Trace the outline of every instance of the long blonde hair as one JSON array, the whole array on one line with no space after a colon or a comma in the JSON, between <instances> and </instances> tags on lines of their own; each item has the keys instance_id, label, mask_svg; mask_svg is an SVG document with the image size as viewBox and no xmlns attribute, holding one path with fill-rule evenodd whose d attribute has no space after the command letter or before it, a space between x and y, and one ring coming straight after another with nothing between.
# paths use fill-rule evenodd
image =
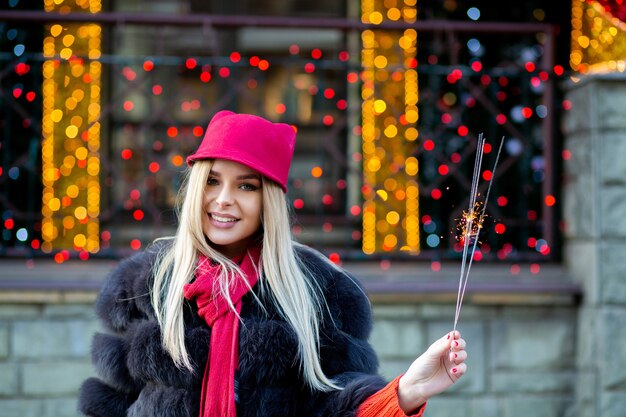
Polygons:
<instances>
[{"instance_id":1,"label":"long blonde hair","mask_svg":"<svg viewBox=\"0 0 626 417\"><path fill-rule=\"evenodd\" d=\"M326 306L316 281L312 274L295 254L295 244L292 240L288 208L285 195L280 187L272 181L263 178L262 189L263 196L262 225L263 229L261 263L257 267L259 271L259 284L261 291L270 291L278 311L291 326L297 336L300 365L305 381L311 388L323 391L342 389L334 381L326 376L321 367L319 355L319 327L323 310ZM183 319L184 287L194 276L198 255L203 254L221 265L220 290L234 310L228 291L229 285L234 279L243 279L243 273L235 263L211 247L203 232L202 224L204 192L213 161L196 161L187 171L177 205L179 222L177 231L170 245L166 245L154 269L154 281L151 298L163 336L163 345L177 366L194 371L184 341L184 323Z\"/></svg>"}]
</instances>

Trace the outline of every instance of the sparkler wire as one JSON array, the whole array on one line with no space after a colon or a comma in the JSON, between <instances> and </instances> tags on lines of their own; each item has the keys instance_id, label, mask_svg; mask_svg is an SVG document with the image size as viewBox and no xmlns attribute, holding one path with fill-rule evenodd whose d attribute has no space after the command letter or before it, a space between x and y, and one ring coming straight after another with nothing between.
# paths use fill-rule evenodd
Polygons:
<instances>
[{"instance_id":1,"label":"sparkler wire","mask_svg":"<svg viewBox=\"0 0 626 417\"><path fill-rule=\"evenodd\" d=\"M484 140L481 133L479 136L479 149L477 152L472 182L472 187L470 195L469 218L465 229L464 242L463 258L459 283L453 331L456 330L457 325L468 279L481 229L486 211L487 204L492 186L504 141L504 137L501 138L499 147L484 201L480 215L477 221L477 229L472 246L471 255L468 261L467 254L469 243L469 239L473 225L472 224L474 216L471 210L474 210L478 193L477 190L478 179L482 161Z\"/></svg>"},{"instance_id":2,"label":"sparkler wire","mask_svg":"<svg viewBox=\"0 0 626 417\"><path fill-rule=\"evenodd\" d=\"M456 330L459 315L462 302L462 289L464 288L465 272L467 261L467 256L471 231L473 227L473 220L478 186L478 181L481 168L485 140L481 132L479 136L478 141L470 191L469 204L467 215L465 218L465 226L463 238L463 249L461 269L458 288L456 304L454 324L453 330Z\"/></svg>"}]
</instances>

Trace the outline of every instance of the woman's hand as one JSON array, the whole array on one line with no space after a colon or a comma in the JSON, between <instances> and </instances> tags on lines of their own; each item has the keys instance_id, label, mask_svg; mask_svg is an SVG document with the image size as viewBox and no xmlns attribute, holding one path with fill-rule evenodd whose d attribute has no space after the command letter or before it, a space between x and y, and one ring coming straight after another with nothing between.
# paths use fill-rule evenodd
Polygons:
<instances>
[{"instance_id":1,"label":"woman's hand","mask_svg":"<svg viewBox=\"0 0 626 417\"><path fill-rule=\"evenodd\" d=\"M460 332L456 331L449 333L433 343L424 353L413 362L407 371L399 380L398 391L399 405L406 414L410 414L418 408L433 396L444 391L456 382L466 371L466 363L467 353L465 349L466 343L461 337Z\"/></svg>"}]
</instances>

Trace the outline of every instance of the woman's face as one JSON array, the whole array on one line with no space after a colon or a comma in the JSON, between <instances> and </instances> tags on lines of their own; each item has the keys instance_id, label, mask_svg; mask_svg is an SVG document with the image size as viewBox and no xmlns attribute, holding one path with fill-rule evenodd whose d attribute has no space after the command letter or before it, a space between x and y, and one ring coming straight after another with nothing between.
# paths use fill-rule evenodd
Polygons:
<instances>
[{"instance_id":1,"label":"woman's face","mask_svg":"<svg viewBox=\"0 0 626 417\"><path fill-rule=\"evenodd\" d=\"M243 254L255 236L261 225L262 197L262 184L261 175L256 171L246 166L236 162L220 159L216 159L213 164L207 182L203 203L204 214L202 223L204 234L214 248L226 256L231 257Z\"/></svg>"}]
</instances>

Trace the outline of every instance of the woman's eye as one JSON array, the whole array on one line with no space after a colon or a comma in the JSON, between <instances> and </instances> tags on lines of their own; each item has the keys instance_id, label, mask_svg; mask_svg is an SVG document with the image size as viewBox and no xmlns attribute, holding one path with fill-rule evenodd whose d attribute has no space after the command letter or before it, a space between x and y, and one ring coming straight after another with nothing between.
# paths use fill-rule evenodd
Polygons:
<instances>
[{"instance_id":1,"label":"woman's eye","mask_svg":"<svg viewBox=\"0 0 626 417\"><path fill-rule=\"evenodd\" d=\"M209 178L207 181L207 185L217 185L218 183L217 179L213 178Z\"/></svg>"},{"instance_id":2,"label":"woman's eye","mask_svg":"<svg viewBox=\"0 0 626 417\"><path fill-rule=\"evenodd\" d=\"M259 187L256 186L252 184L247 183L243 183L240 187L242 190L249 191L254 191L258 190Z\"/></svg>"}]
</instances>

